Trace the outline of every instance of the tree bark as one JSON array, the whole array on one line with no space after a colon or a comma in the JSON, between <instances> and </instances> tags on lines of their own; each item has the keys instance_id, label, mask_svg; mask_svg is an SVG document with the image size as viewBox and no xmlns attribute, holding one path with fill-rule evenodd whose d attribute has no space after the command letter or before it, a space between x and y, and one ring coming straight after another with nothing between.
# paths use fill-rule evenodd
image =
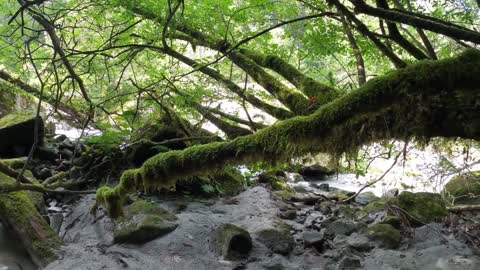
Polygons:
<instances>
[{"instance_id":1,"label":"tree bark","mask_svg":"<svg viewBox=\"0 0 480 270\"><path fill-rule=\"evenodd\" d=\"M388 10L380 8L375 8L367 4L362 0L349 0L354 4L356 12L362 13L394 22L401 23L417 27L447 36L453 38L472 42L476 44L480 44L480 33L465 28L451 23L446 23L435 18L405 11L395 10Z\"/></svg>"}]
</instances>

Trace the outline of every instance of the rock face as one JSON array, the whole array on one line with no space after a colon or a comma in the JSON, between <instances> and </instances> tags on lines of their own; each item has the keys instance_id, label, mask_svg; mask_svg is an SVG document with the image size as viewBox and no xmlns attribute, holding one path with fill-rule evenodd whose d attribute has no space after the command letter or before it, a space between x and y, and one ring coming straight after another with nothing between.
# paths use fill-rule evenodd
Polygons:
<instances>
[{"instance_id":1,"label":"rock face","mask_svg":"<svg viewBox=\"0 0 480 270\"><path fill-rule=\"evenodd\" d=\"M442 198L439 194L434 193L422 192L415 193L404 191L397 198L396 202L397 206L407 213L407 217L411 224L419 226L425 224L432 222L437 221L444 217L448 214L445 204Z\"/></svg>"},{"instance_id":2,"label":"rock face","mask_svg":"<svg viewBox=\"0 0 480 270\"><path fill-rule=\"evenodd\" d=\"M252 248L252 239L249 233L245 230L233 224L221 224L216 230L213 237L213 243L215 251L226 260L239 260L247 258Z\"/></svg>"},{"instance_id":3,"label":"rock face","mask_svg":"<svg viewBox=\"0 0 480 270\"><path fill-rule=\"evenodd\" d=\"M140 200L125 208L125 216L121 218L114 228L114 242L119 243L125 242L139 244L149 241L173 231L178 225L176 222L177 219L175 215L156 205L143 200Z\"/></svg>"},{"instance_id":4,"label":"rock face","mask_svg":"<svg viewBox=\"0 0 480 270\"><path fill-rule=\"evenodd\" d=\"M455 200L454 203L467 203L465 204L474 203L479 203L480 201L478 197L480 194L480 171L473 171L475 172L468 173L453 177L445 186L443 193Z\"/></svg>"},{"instance_id":5,"label":"rock face","mask_svg":"<svg viewBox=\"0 0 480 270\"><path fill-rule=\"evenodd\" d=\"M8 158L24 156L27 156L34 141L34 134L36 114L32 112L18 111L17 112L11 113L5 116L0 119L0 158ZM44 129L44 124L42 118L39 119L38 140L38 145L43 145Z\"/></svg>"}]
</instances>

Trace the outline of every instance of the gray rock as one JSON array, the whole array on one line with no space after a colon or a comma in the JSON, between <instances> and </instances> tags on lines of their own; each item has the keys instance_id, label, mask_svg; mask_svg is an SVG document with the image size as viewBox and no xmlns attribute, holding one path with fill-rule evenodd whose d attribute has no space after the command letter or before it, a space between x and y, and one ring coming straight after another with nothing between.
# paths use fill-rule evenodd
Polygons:
<instances>
[{"instance_id":1,"label":"gray rock","mask_svg":"<svg viewBox=\"0 0 480 270\"><path fill-rule=\"evenodd\" d=\"M218 254L227 260L239 260L247 258L252 248L252 240L250 234L245 230L233 224L223 224L216 229L213 237L213 241L214 248Z\"/></svg>"},{"instance_id":2,"label":"gray rock","mask_svg":"<svg viewBox=\"0 0 480 270\"><path fill-rule=\"evenodd\" d=\"M279 213L279 217L283 219L292 220L294 220L296 218L297 214L295 210L285 210L287 211L283 211Z\"/></svg>"},{"instance_id":3,"label":"gray rock","mask_svg":"<svg viewBox=\"0 0 480 270\"><path fill-rule=\"evenodd\" d=\"M346 256L345 257L341 259L336 269L339 270L360 269L361 267L361 263L359 258Z\"/></svg>"},{"instance_id":4,"label":"gray rock","mask_svg":"<svg viewBox=\"0 0 480 270\"><path fill-rule=\"evenodd\" d=\"M73 153L70 149L66 148L65 148L61 150L60 153L62 159L71 159L73 155Z\"/></svg>"},{"instance_id":5,"label":"gray rock","mask_svg":"<svg viewBox=\"0 0 480 270\"><path fill-rule=\"evenodd\" d=\"M50 225L54 231L58 234L59 234L60 230L61 227L64 219L64 217L62 213L56 213L51 215L50 216Z\"/></svg>"},{"instance_id":6,"label":"gray rock","mask_svg":"<svg viewBox=\"0 0 480 270\"><path fill-rule=\"evenodd\" d=\"M372 249L373 247L372 243L371 242L368 238L362 235L356 234L358 233L353 233L347 240L347 245L353 249L360 251L368 251Z\"/></svg>"},{"instance_id":7,"label":"gray rock","mask_svg":"<svg viewBox=\"0 0 480 270\"><path fill-rule=\"evenodd\" d=\"M71 139L66 138L66 139L62 141L59 145L60 148L66 148L73 151L75 147L74 143L69 140Z\"/></svg>"},{"instance_id":8,"label":"gray rock","mask_svg":"<svg viewBox=\"0 0 480 270\"><path fill-rule=\"evenodd\" d=\"M258 241L262 243L275 253L286 255L292 251L294 244L293 237L289 231L285 229L276 229L273 228L269 229L264 229L256 233L256 237Z\"/></svg>"},{"instance_id":9,"label":"gray rock","mask_svg":"<svg viewBox=\"0 0 480 270\"><path fill-rule=\"evenodd\" d=\"M125 216L120 219L116 224L114 230L114 243L122 243L124 242L140 244L138 243L144 243L169 233L176 229L178 225L176 222L177 219L175 215L155 204L147 202L143 200L140 200L125 208Z\"/></svg>"},{"instance_id":10,"label":"gray rock","mask_svg":"<svg viewBox=\"0 0 480 270\"><path fill-rule=\"evenodd\" d=\"M380 198L376 196L373 192L363 192L359 194L355 199L356 202L362 205L367 205L372 202L379 200Z\"/></svg>"},{"instance_id":11,"label":"gray rock","mask_svg":"<svg viewBox=\"0 0 480 270\"><path fill-rule=\"evenodd\" d=\"M325 234L328 236L332 237L336 235L349 235L355 231L356 231L357 227L357 226L353 221L347 220L336 220L331 223L327 226Z\"/></svg>"},{"instance_id":12,"label":"gray rock","mask_svg":"<svg viewBox=\"0 0 480 270\"><path fill-rule=\"evenodd\" d=\"M318 185L318 189L328 192L330 191L330 187L328 183L323 183Z\"/></svg>"},{"instance_id":13,"label":"gray rock","mask_svg":"<svg viewBox=\"0 0 480 270\"><path fill-rule=\"evenodd\" d=\"M303 234L304 247L314 247L318 250L322 250L325 242L324 234L320 232L312 231L305 231Z\"/></svg>"}]
</instances>

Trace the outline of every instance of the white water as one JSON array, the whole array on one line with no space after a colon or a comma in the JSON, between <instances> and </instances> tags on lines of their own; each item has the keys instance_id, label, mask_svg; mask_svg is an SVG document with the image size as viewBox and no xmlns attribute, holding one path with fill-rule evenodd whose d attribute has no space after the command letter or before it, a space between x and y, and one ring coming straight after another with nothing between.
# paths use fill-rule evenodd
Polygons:
<instances>
[{"instance_id":1,"label":"white water","mask_svg":"<svg viewBox=\"0 0 480 270\"><path fill-rule=\"evenodd\" d=\"M385 176L382 180L363 190L373 192L375 195L380 196L390 189L396 188L401 191L406 190L414 192L441 192L446 183L454 176L463 173L468 170L480 170L480 152L476 150L466 156L459 147L452 148L452 155L447 157L454 167L445 166L445 154L441 154L434 151L431 147L427 147L425 150L421 150L413 148L408 151L405 160L401 156L396 164ZM345 190L355 192L367 184L379 178L387 170L391 167L394 162L394 157L387 159L378 159L373 161L367 173L363 176L357 176L354 174L340 174L331 176L324 180L312 181L315 183L327 183L331 186ZM309 182L300 182L299 184L305 186L309 186ZM473 163L478 163L472 166L466 166Z\"/></svg>"}]
</instances>

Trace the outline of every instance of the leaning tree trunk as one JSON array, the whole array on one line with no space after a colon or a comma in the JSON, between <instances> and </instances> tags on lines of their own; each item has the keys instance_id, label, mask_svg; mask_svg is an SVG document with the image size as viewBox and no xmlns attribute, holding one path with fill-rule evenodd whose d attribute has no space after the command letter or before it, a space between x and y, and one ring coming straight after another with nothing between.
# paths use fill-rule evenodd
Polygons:
<instances>
[{"instance_id":1,"label":"leaning tree trunk","mask_svg":"<svg viewBox=\"0 0 480 270\"><path fill-rule=\"evenodd\" d=\"M42 268L57 259L57 252L59 251L62 241L55 233L36 209L28 194L24 191L18 191L20 192L0 193L0 219L4 225L18 237L36 265ZM8 184L15 183L14 179L0 172L0 184Z\"/></svg>"},{"instance_id":2,"label":"leaning tree trunk","mask_svg":"<svg viewBox=\"0 0 480 270\"><path fill-rule=\"evenodd\" d=\"M154 156L146 161L141 168L125 171L116 188L102 187L97 192L97 201L107 207L111 216L122 215L121 204L127 194L139 190L152 190L173 187L178 179L200 174L206 174L228 165L237 165L260 161L278 161L311 152L322 152L338 154L355 149L364 144L385 139L406 139L414 137L423 139L441 136L480 139L480 94L480 51L470 50L456 57L435 61L424 61L381 77L371 80L358 89L323 106L313 114L307 116L291 118L259 131L253 135L239 137L231 141L214 143L187 148L181 151L172 151Z\"/></svg>"}]
</instances>

